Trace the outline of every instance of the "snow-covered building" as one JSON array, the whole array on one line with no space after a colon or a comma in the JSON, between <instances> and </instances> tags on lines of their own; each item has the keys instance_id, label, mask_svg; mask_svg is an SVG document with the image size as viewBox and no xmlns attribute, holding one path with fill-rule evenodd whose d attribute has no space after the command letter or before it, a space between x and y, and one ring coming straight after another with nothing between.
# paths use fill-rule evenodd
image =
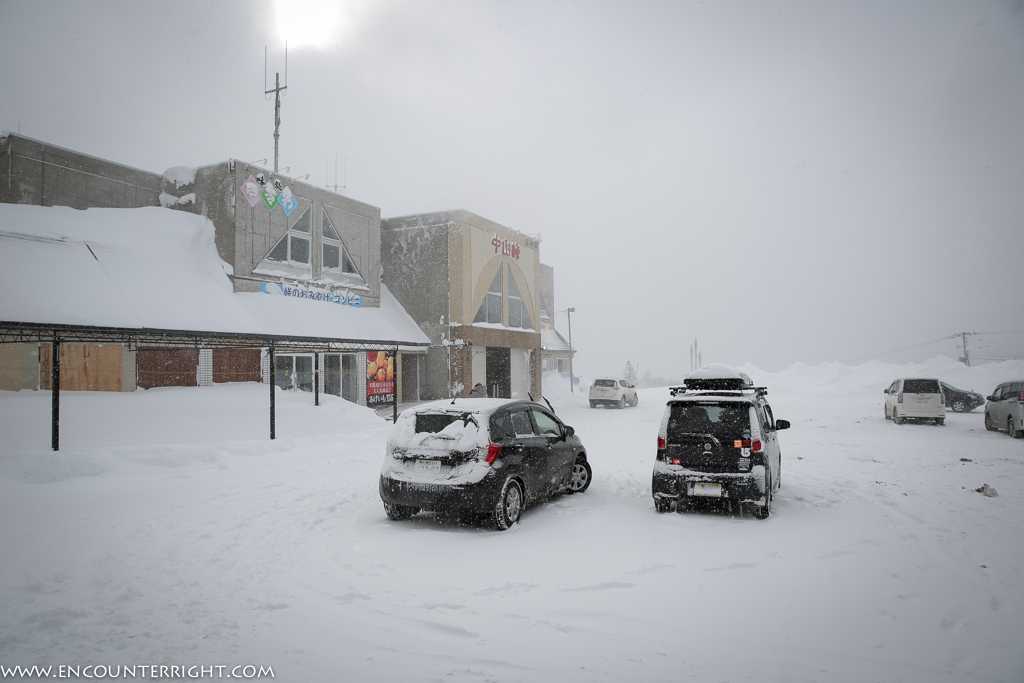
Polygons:
<instances>
[{"instance_id":1,"label":"snow-covered building","mask_svg":"<svg viewBox=\"0 0 1024 683\"><path fill-rule=\"evenodd\" d=\"M556 371L564 376L568 376L570 371L570 358L575 355L575 348L570 349L569 341L556 328L557 314L565 311L556 311L555 304L554 269L550 265L540 264L539 288L541 332L542 338L541 344L542 369L544 373Z\"/></svg>"},{"instance_id":2,"label":"snow-covered building","mask_svg":"<svg viewBox=\"0 0 1024 683\"><path fill-rule=\"evenodd\" d=\"M383 219L381 227L381 260L385 282L430 340L431 346L423 363L421 397L435 399L464 395L478 383L486 385L490 397L522 397L541 395L540 273L539 240L463 209Z\"/></svg>"},{"instance_id":3,"label":"snow-covered building","mask_svg":"<svg viewBox=\"0 0 1024 683\"><path fill-rule=\"evenodd\" d=\"M177 167L158 175L9 133L0 136L0 203L81 209L144 209L126 214L58 211L44 215L10 211L0 212L0 237L5 243L0 279L11 287L77 300L79 308L54 308L35 296L36 310L8 300L0 304L0 322L118 327L260 335L322 338L321 344L283 345L274 358L275 383L281 388L326 391L366 405L388 401L394 387L399 401L418 399L418 373L402 376L403 356L423 353L428 340L380 282L380 209L242 161L231 160L199 168ZM64 389L134 390L138 386L194 385L220 381L269 380L268 354L250 344L204 349L200 340L191 345L154 343L116 347L84 343L68 350ZM46 357L30 344L0 344L0 389L39 388L46 385ZM88 262L70 259L63 272L45 260L89 253L105 276L92 273ZM191 233L198 243L180 246L168 235ZM166 225L166 218L183 211L200 217ZM91 291L72 278L96 276ZM160 316L153 314L153 300L165 300ZM11 260L31 257L34 271Z\"/></svg>"}]
</instances>

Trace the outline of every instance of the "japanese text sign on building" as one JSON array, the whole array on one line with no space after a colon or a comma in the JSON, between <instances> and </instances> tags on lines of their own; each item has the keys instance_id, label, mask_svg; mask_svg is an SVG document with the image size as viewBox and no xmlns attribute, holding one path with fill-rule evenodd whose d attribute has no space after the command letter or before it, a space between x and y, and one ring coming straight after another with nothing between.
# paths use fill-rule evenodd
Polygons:
<instances>
[{"instance_id":1,"label":"japanese text sign on building","mask_svg":"<svg viewBox=\"0 0 1024 683\"><path fill-rule=\"evenodd\" d=\"M362 307L362 296L346 291L332 291L315 288L311 288L292 285L271 283L261 283L261 291L266 294L279 295L315 302L320 302L357 307Z\"/></svg>"},{"instance_id":2,"label":"japanese text sign on building","mask_svg":"<svg viewBox=\"0 0 1024 683\"><path fill-rule=\"evenodd\" d=\"M494 233L491 242L495 249L495 253L501 253L502 255L509 256L518 260L520 257L520 245L517 243L504 238L500 238Z\"/></svg>"}]
</instances>

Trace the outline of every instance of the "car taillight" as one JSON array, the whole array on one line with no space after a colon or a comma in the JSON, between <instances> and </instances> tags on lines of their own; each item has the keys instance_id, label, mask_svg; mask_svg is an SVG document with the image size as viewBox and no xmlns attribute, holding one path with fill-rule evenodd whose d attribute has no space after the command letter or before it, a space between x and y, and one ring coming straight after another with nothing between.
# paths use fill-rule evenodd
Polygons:
<instances>
[{"instance_id":1,"label":"car taillight","mask_svg":"<svg viewBox=\"0 0 1024 683\"><path fill-rule=\"evenodd\" d=\"M500 455L502 446L494 444L489 444L488 446L487 455L484 461L489 464L493 464L494 460Z\"/></svg>"},{"instance_id":2,"label":"car taillight","mask_svg":"<svg viewBox=\"0 0 1024 683\"><path fill-rule=\"evenodd\" d=\"M1020 391L1019 394L1018 400L1020 401L1024 401L1024 391Z\"/></svg>"},{"instance_id":3,"label":"car taillight","mask_svg":"<svg viewBox=\"0 0 1024 683\"><path fill-rule=\"evenodd\" d=\"M903 394L901 391L898 395L898 403L903 403Z\"/></svg>"},{"instance_id":4,"label":"car taillight","mask_svg":"<svg viewBox=\"0 0 1024 683\"><path fill-rule=\"evenodd\" d=\"M762 452L762 442L759 440L755 440L751 442L751 448L753 452Z\"/></svg>"},{"instance_id":5,"label":"car taillight","mask_svg":"<svg viewBox=\"0 0 1024 683\"><path fill-rule=\"evenodd\" d=\"M666 441L664 437L658 437L657 444L658 451L659 450L664 450L666 447Z\"/></svg>"}]
</instances>

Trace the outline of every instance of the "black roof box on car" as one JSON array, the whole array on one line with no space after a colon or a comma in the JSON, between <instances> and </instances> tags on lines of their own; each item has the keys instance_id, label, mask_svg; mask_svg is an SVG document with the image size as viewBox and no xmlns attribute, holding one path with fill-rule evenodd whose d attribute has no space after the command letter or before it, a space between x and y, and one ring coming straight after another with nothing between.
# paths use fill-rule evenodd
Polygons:
<instances>
[{"instance_id":1,"label":"black roof box on car","mask_svg":"<svg viewBox=\"0 0 1024 683\"><path fill-rule=\"evenodd\" d=\"M684 379L684 387L671 387L671 394L675 395L689 391L746 391L761 389L761 393L768 393L762 388L756 388L749 376L728 366L715 364L697 370Z\"/></svg>"}]
</instances>

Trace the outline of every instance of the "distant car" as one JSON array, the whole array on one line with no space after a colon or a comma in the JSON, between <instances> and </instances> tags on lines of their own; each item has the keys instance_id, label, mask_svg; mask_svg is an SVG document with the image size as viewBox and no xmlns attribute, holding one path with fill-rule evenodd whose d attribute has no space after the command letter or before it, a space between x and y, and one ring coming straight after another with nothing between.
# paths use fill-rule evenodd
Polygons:
<instances>
[{"instance_id":1,"label":"distant car","mask_svg":"<svg viewBox=\"0 0 1024 683\"><path fill-rule=\"evenodd\" d=\"M591 484L592 472L582 443L572 427L564 424L550 407L532 401L479 398L426 403L402 412L389 434L378 486L387 516L394 520L406 519L421 511L488 516L500 531L517 523L525 506L560 493L583 493Z\"/></svg>"},{"instance_id":2,"label":"distant car","mask_svg":"<svg viewBox=\"0 0 1024 683\"><path fill-rule=\"evenodd\" d=\"M635 386L625 379L604 378L595 380L592 384L589 391L589 400L591 408L595 408L599 405L615 406L621 409L627 405L635 407L638 403L638 397Z\"/></svg>"},{"instance_id":3,"label":"distant car","mask_svg":"<svg viewBox=\"0 0 1024 683\"><path fill-rule=\"evenodd\" d=\"M753 386L749 376L724 366L711 366L693 373L685 379L683 387L672 387L659 431L652 483L655 508L658 512L683 511L696 501L722 501L731 509L751 512L760 520L769 517L775 492L779 489L781 478L781 453L776 432L791 427L786 420L776 420L766 399L767 389Z\"/></svg>"},{"instance_id":4,"label":"distant car","mask_svg":"<svg viewBox=\"0 0 1024 683\"><path fill-rule=\"evenodd\" d=\"M985 407L985 425L988 430L993 431L1005 428L1009 435L1014 438L1024 438L1024 380L1001 383L987 399L988 402Z\"/></svg>"},{"instance_id":5,"label":"distant car","mask_svg":"<svg viewBox=\"0 0 1024 683\"><path fill-rule=\"evenodd\" d=\"M902 424L906 421L928 421L938 425L945 425L945 401L938 378L900 378L893 381L889 387L884 390L885 396L884 411L886 419L892 419L895 424Z\"/></svg>"},{"instance_id":6,"label":"distant car","mask_svg":"<svg viewBox=\"0 0 1024 683\"><path fill-rule=\"evenodd\" d=\"M972 411L985 403L985 398L982 394L972 391L959 389L945 382L940 381L940 385L945 399L945 405L955 412L962 413Z\"/></svg>"}]
</instances>

